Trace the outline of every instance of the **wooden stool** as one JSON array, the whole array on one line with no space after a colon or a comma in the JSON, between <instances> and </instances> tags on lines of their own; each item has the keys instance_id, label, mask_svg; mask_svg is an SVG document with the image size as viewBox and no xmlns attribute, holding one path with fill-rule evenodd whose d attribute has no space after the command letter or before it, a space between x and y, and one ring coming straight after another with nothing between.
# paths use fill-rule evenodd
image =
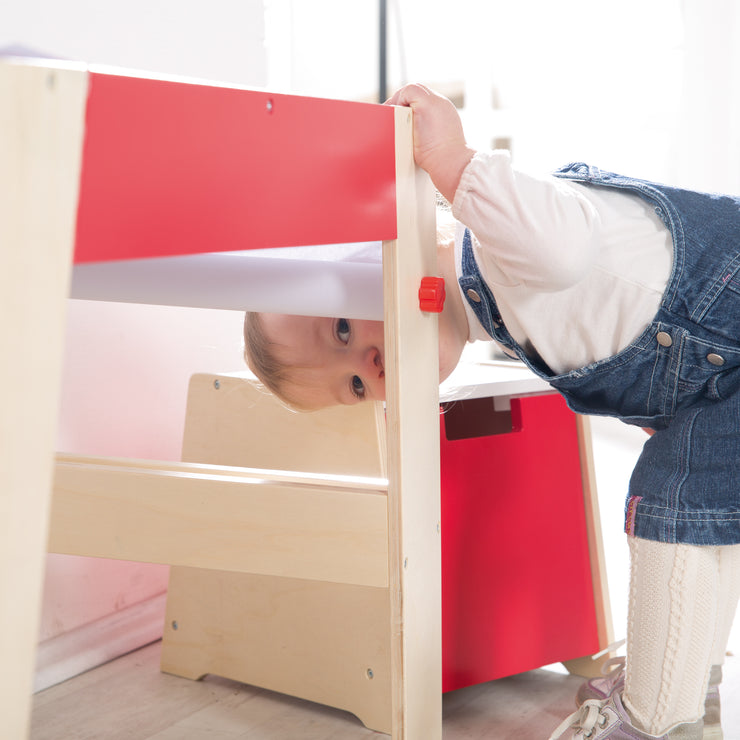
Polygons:
<instances>
[{"instance_id":1,"label":"wooden stool","mask_svg":"<svg viewBox=\"0 0 740 740\"><path fill-rule=\"evenodd\" d=\"M598 517L585 503L581 475L590 465L590 457L581 449L582 425L556 395L511 401L509 410L496 413L491 399L460 403L442 418L443 634L443 689L448 690L597 652L610 641L605 587L600 583L600 548L590 548ZM371 729L391 732L389 588L178 567L171 568L161 670L196 680L210 673L347 710ZM191 379L186 418L183 461L319 473L384 477L385 473L385 419L382 404L362 404L307 413L292 412L246 377L197 375ZM548 510L539 522L521 526L525 537L515 544L510 515L518 510L527 517L540 490L530 491L543 476L564 491L557 506L563 521L571 521L574 546L545 556L538 571L537 541L550 548L564 535ZM536 449L541 451L539 462L523 472L519 503L504 495L513 474ZM490 541L471 542L468 534L475 519L489 521ZM472 453L488 459L475 471L463 471L465 456ZM495 431L475 420L482 414L494 420ZM560 459L561 468L553 472L548 458ZM484 493L475 501L476 474ZM468 439L458 439L461 427L469 430ZM584 613L572 614L574 602Z\"/></svg>"}]
</instances>

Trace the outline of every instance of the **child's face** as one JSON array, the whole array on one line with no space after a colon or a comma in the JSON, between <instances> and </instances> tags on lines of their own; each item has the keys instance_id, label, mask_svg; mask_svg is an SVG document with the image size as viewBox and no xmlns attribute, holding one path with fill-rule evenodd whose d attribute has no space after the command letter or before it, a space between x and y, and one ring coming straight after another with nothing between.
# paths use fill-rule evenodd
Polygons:
<instances>
[{"instance_id":1,"label":"child's face","mask_svg":"<svg viewBox=\"0 0 740 740\"><path fill-rule=\"evenodd\" d=\"M262 331L274 346L272 350L277 360L291 369L289 378L291 398L305 408L317 408L339 404L353 404L363 400L385 400L384 345L383 322L276 314L261 314Z\"/></svg>"}]
</instances>

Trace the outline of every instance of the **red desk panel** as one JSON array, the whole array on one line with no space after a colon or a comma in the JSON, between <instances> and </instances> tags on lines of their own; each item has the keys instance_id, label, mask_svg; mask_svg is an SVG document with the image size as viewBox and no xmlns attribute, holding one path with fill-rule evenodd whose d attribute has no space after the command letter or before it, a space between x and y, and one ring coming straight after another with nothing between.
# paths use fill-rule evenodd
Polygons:
<instances>
[{"instance_id":1,"label":"red desk panel","mask_svg":"<svg viewBox=\"0 0 740 740\"><path fill-rule=\"evenodd\" d=\"M391 239L396 237L394 110L387 106L291 96L170 81L91 73L77 222L75 262L85 262L298 245L355 242Z\"/></svg>"}]
</instances>

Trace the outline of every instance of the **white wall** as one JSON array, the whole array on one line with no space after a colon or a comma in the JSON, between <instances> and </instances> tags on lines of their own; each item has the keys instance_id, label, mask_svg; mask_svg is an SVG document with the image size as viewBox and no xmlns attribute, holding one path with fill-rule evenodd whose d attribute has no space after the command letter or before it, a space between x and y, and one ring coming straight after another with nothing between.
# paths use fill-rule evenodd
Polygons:
<instances>
[{"instance_id":1,"label":"white wall","mask_svg":"<svg viewBox=\"0 0 740 740\"><path fill-rule=\"evenodd\" d=\"M122 2L107 0L9 0L0 5L0 48L17 45L69 59L260 86L265 85L266 67L264 52L264 17L262 0L214 0L206 4L195 0L129 0Z\"/></svg>"},{"instance_id":2,"label":"white wall","mask_svg":"<svg viewBox=\"0 0 740 740\"><path fill-rule=\"evenodd\" d=\"M740 190L740 32L740 6L733 0L598 0L389 0L390 89L406 81L420 81L443 88L465 87L477 117L466 121L469 137L475 146L487 146L492 136L513 134L516 164L526 168L547 169L578 159L629 174L668 180L676 184L735 192ZM268 78L270 84L302 94L375 99L377 92L377 0L268 0ZM480 123L491 98L491 86L503 114Z\"/></svg>"}]
</instances>

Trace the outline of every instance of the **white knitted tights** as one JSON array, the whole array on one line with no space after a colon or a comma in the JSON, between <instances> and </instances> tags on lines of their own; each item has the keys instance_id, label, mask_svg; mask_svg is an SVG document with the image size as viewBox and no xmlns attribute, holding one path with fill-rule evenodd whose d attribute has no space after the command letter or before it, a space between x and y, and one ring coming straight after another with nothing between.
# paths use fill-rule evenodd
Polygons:
<instances>
[{"instance_id":1,"label":"white knitted tights","mask_svg":"<svg viewBox=\"0 0 740 740\"><path fill-rule=\"evenodd\" d=\"M650 734L661 735L678 723L695 721L702 717L711 664L722 664L740 589L740 545L710 547L662 543L630 537L631 567L627 643L627 666L624 702L637 726Z\"/></svg>"}]
</instances>

